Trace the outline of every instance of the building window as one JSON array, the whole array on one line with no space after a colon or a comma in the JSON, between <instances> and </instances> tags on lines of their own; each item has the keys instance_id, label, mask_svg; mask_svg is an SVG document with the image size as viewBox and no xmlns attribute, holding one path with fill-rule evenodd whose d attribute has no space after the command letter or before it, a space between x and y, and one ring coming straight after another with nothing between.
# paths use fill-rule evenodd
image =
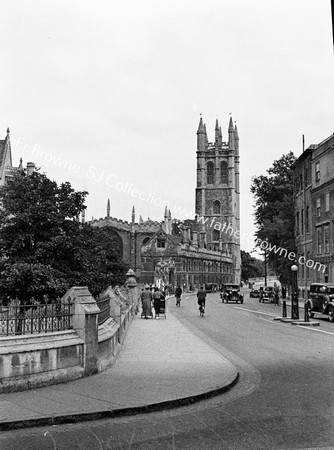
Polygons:
<instances>
[{"instance_id":1,"label":"building window","mask_svg":"<svg viewBox=\"0 0 334 450\"><path fill-rule=\"evenodd\" d=\"M310 269L307 264L306 269L306 276L308 280L310 277ZM307 255L307 261L311 260L310 259L310 253L308 250Z\"/></svg>"},{"instance_id":2,"label":"building window","mask_svg":"<svg viewBox=\"0 0 334 450\"><path fill-rule=\"evenodd\" d=\"M228 169L227 162L223 161L220 166L221 172L221 183L223 184L227 184L228 182Z\"/></svg>"},{"instance_id":3,"label":"building window","mask_svg":"<svg viewBox=\"0 0 334 450\"><path fill-rule=\"evenodd\" d=\"M325 210L326 212L329 211L330 207L330 195L331 194L327 193L325 195Z\"/></svg>"},{"instance_id":4,"label":"building window","mask_svg":"<svg viewBox=\"0 0 334 450\"><path fill-rule=\"evenodd\" d=\"M302 209L301 212L301 233L303 236L304 232L304 209Z\"/></svg>"},{"instance_id":5,"label":"building window","mask_svg":"<svg viewBox=\"0 0 334 450\"><path fill-rule=\"evenodd\" d=\"M165 248L165 240L163 239L157 239L157 247L160 248Z\"/></svg>"},{"instance_id":6,"label":"building window","mask_svg":"<svg viewBox=\"0 0 334 450\"><path fill-rule=\"evenodd\" d=\"M317 253L320 254L321 254L322 250L322 245L321 232L321 228L319 228L321 227L317 228Z\"/></svg>"},{"instance_id":7,"label":"building window","mask_svg":"<svg viewBox=\"0 0 334 450\"><path fill-rule=\"evenodd\" d=\"M297 237L299 235L300 219L300 214L298 211L296 214L296 233Z\"/></svg>"},{"instance_id":8,"label":"building window","mask_svg":"<svg viewBox=\"0 0 334 450\"><path fill-rule=\"evenodd\" d=\"M329 282L329 279L328 266L326 266L324 276L324 282L327 283Z\"/></svg>"},{"instance_id":9,"label":"building window","mask_svg":"<svg viewBox=\"0 0 334 450\"><path fill-rule=\"evenodd\" d=\"M321 216L321 200L322 199L318 198L316 200L316 216L319 217Z\"/></svg>"},{"instance_id":10,"label":"building window","mask_svg":"<svg viewBox=\"0 0 334 450\"><path fill-rule=\"evenodd\" d=\"M214 166L212 162L209 162L207 165L207 184L214 184Z\"/></svg>"},{"instance_id":11,"label":"building window","mask_svg":"<svg viewBox=\"0 0 334 450\"><path fill-rule=\"evenodd\" d=\"M315 165L315 178L316 182L319 182L320 180L320 162L317 162Z\"/></svg>"},{"instance_id":12,"label":"building window","mask_svg":"<svg viewBox=\"0 0 334 450\"><path fill-rule=\"evenodd\" d=\"M302 191L303 189L303 176L301 172L300 177L300 189L298 190Z\"/></svg>"},{"instance_id":13,"label":"building window","mask_svg":"<svg viewBox=\"0 0 334 450\"><path fill-rule=\"evenodd\" d=\"M220 233L219 230L213 230L212 235L212 241L219 241L220 237Z\"/></svg>"},{"instance_id":14,"label":"building window","mask_svg":"<svg viewBox=\"0 0 334 450\"><path fill-rule=\"evenodd\" d=\"M305 223L306 229L306 233L310 232L309 231L309 206L307 206L306 209Z\"/></svg>"},{"instance_id":15,"label":"building window","mask_svg":"<svg viewBox=\"0 0 334 450\"><path fill-rule=\"evenodd\" d=\"M325 253L329 253L329 225L325 225L324 228L324 251Z\"/></svg>"},{"instance_id":16,"label":"building window","mask_svg":"<svg viewBox=\"0 0 334 450\"><path fill-rule=\"evenodd\" d=\"M221 208L220 202L216 200L216 201L213 202L213 214L218 215L220 215L220 206Z\"/></svg>"}]
</instances>

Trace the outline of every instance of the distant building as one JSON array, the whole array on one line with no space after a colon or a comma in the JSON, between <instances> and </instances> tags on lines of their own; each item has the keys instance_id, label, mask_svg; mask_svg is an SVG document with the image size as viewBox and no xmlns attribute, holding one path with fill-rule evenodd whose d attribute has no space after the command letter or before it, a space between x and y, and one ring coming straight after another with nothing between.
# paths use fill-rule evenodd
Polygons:
<instances>
[{"instance_id":1,"label":"distant building","mask_svg":"<svg viewBox=\"0 0 334 450\"><path fill-rule=\"evenodd\" d=\"M295 162L294 177L295 221L295 231L297 251L298 284L305 298L311 282L327 282L334 283L334 134L316 145L310 145Z\"/></svg>"},{"instance_id":2,"label":"distant building","mask_svg":"<svg viewBox=\"0 0 334 450\"><path fill-rule=\"evenodd\" d=\"M196 218L182 221L173 218L166 206L163 221L157 222L150 220L144 221L140 218L139 222L135 222L135 211L133 207L131 223L110 217L110 203L108 199L106 218L91 221L92 226L108 227L116 238L122 251L124 261L128 263L142 283L154 283L160 286L180 284L183 288L193 289L205 284L240 283L240 261L239 166L239 138L237 128L230 117L227 142L223 142L221 128L216 120L215 142L209 143L205 125L201 117L197 133L197 180L195 206Z\"/></svg>"},{"instance_id":3,"label":"distant building","mask_svg":"<svg viewBox=\"0 0 334 450\"><path fill-rule=\"evenodd\" d=\"M22 158L20 159L20 163L18 167L13 167L12 162L11 148L9 127L7 130L6 136L4 140L0 140L0 186L2 186L12 179L16 172L24 170L22 163ZM35 164L31 162L27 162L27 173L29 174L33 172L35 168Z\"/></svg>"}]
</instances>

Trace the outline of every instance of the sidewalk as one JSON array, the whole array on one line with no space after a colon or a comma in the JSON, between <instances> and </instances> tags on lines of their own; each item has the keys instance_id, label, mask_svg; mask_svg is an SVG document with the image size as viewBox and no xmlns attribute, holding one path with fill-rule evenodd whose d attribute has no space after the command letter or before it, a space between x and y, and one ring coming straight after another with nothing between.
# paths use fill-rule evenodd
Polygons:
<instances>
[{"instance_id":1,"label":"sidewalk","mask_svg":"<svg viewBox=\"0 0 334 450\"><path fill-rule=\"evenodd\" d=\"M131 324L119 355L114 365L110 368L96 375L70 382L37 389L0 395L0 430L91 420L152 411L190 403L226 391L237 381L238 373L236 367L189 330L167 310L167 319L156 319L143 320L137 314Z\"/></svg>"}]
</instances>

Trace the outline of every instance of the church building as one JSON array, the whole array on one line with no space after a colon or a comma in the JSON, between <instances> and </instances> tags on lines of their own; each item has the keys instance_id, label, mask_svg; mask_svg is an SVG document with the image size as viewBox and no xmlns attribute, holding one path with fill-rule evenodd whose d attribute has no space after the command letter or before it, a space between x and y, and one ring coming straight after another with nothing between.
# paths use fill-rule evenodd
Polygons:
<instances>
[{"instance_id":1,"label":"church building","mask_svg":"<svg viewBox=\"0 0 334 450\"><path fill-rule=\"evenodd\" d=\"M125 261L135 272L141 283L154 283L160 287L180 285L186 289L195 289L204 284L218 285L229 283L240 284L240 216L239 163L239 140L238 131L231 118L228 127L228 139L224 142L221 129L216 119L214 142L209 142L205 126L201 116L197 132L197 180L195 196L195 218L181 221L171 217L170 211L166 208L163 222L136 220L134 207L132 211L131 223L110 216L110 203L108 199L107 217L90 222L93 226L108 227L118 241Z\"/></svg>"}]
</instances>

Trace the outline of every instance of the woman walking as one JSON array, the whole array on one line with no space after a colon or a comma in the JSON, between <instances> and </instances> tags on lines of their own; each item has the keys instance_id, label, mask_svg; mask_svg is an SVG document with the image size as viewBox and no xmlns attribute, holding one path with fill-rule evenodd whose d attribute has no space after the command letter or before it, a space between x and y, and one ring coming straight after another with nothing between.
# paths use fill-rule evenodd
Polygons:
<instances>
[{"instance_id":1,"label":"woman walking","mask_svg":"<svg viewBox=\"0 0 334 450\"><path fill-rule=\"evenodd\" d=\"M146 283L144 291L142 291L141 295L142 309L142 313L141 317L147 319L152 316L152 293L150 290L150 286Z\"/></svg>"}]
</instances>

